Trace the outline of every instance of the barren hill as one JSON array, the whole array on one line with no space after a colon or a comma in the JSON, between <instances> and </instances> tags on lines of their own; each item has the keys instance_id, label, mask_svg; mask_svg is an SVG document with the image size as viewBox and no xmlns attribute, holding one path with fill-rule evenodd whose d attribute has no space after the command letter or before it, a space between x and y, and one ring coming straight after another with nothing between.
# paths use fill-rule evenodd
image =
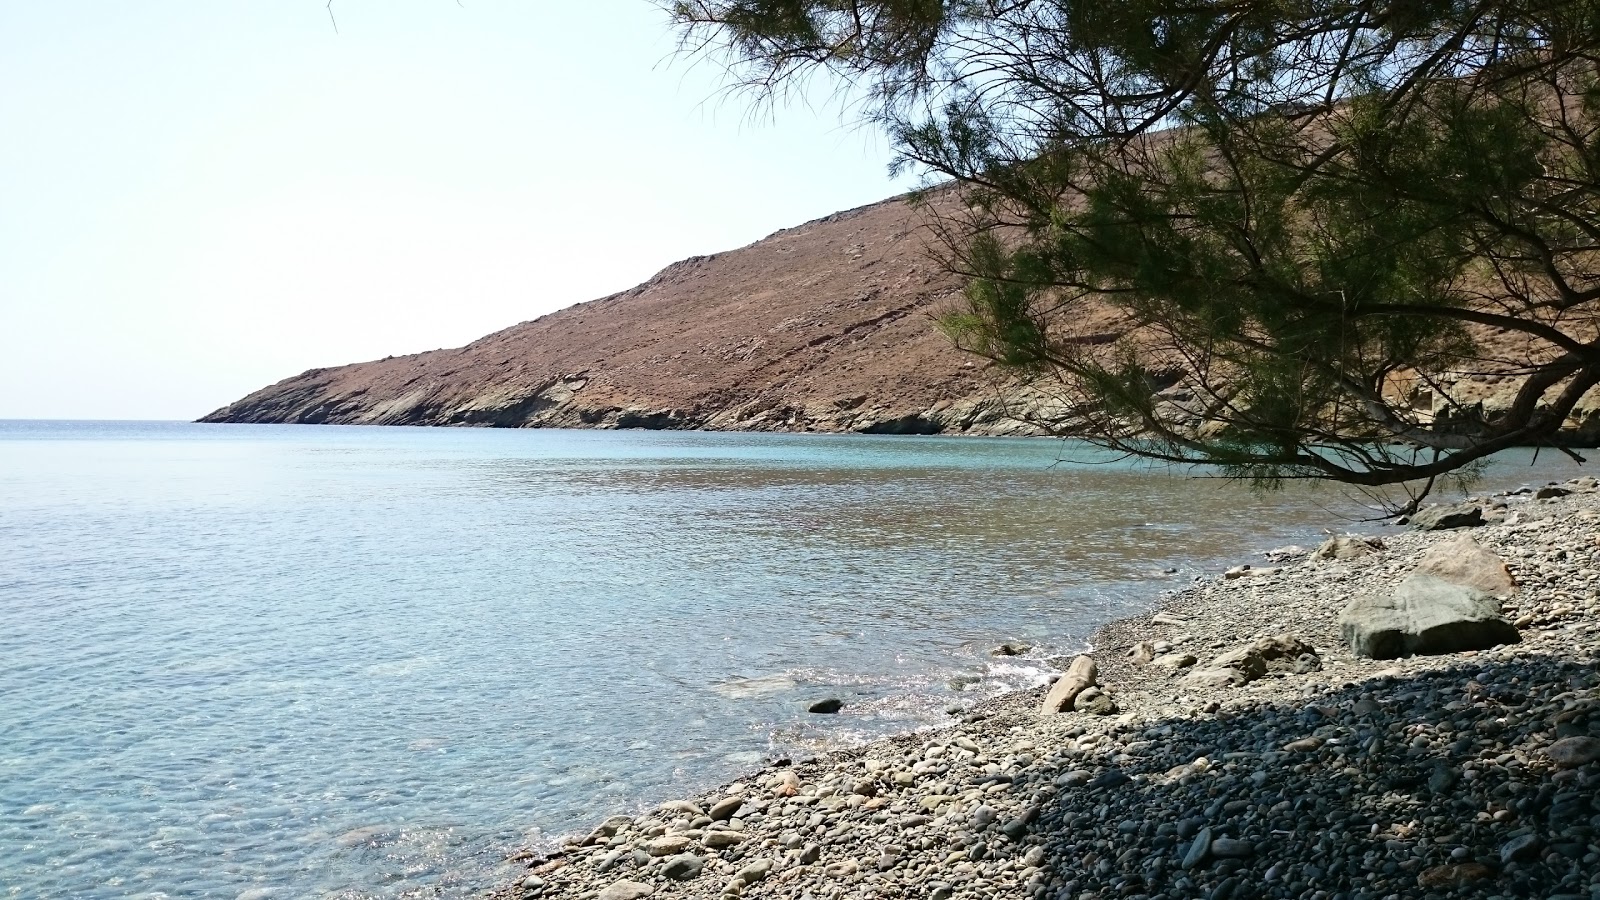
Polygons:
<instances>
[{"instance_id":1,"label":"barren hill","mask_svg":"<svg viewBox=\"0 0 1600 900\"><path fill-rule=\"evenodd\" d=\"M1004 414L977 362L953 349L932 322L932 313L959 291L957 280L929 260L918 215L901 197L786 229L741 249L677 262L638 287L510 327L462 347L305 372L249 395L201 420L219 422L686 428L726 430L799 430L925 433L952 431L1013 433L1026 428Z\"/></svg>"},{"instance_id":2,"label":"barren hill","mask_svg":"<svg viewBox=\"0 0 1600 900\"><path fill-rule=\"evenodd\" d=\"M899 197L787 229L738 250L680 261L633 289L522 323L457 348L309 371L264 388L201 419L207 422L451 425L1006 434L1040 433L1066 419L1065 407L1046 393L995 378L985 364L955 350L934 325L933 315L959 295L959 281L929 258L923 215ZM1523 375L1480 372L1431 373L1430 383L1464 404L1481 403L1488 409L1510 403ZM1566 425L1567 442L1600 444L1600 396L1592 391ZM1117 338L1110 309L1102 320L1073 322L1080 333ZM1186 398L1181 371L1154 385L1178 404ZM1425 415L1437 404L1432 391L1418 389L1409 401ZM1479 339L1493 346L1513 337L1486 331Z\"/></svg>"}]
</instances>

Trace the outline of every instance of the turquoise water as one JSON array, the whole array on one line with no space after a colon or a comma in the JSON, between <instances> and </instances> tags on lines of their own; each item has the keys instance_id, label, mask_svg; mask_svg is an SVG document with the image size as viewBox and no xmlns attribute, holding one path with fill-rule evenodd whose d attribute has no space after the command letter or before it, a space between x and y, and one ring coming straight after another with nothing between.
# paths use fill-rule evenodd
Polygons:
<instances>
[{"instance_id":1,"label":"turquoise water","mask_svg":"<svg viewBox=\"0 0 1600 900\"><path fill-rule=\"evenodd\" d=\"M1283 543L1312 541L1349 503L1331 491L1260 497L1221 481L1184 479L1116 464L1057 463L1064 446L1051 441L606 432L14 422L0 428L0 897L468 897L498 878L508 849L547 840L599 817L728 778L774 754L794 754L943 720L946 706L1042 680L1039 660L995 662L986 650L1006 639L1063 652L1078 648L1097 623L1140 606L1219 562ZM848 701L840 717L807 716L806 703L830 695ZM1504 468L1500 478L1536 483L1565 470ZM946 683L962 672L983 679L960 693Z\"/></svg>"}]
</instances>

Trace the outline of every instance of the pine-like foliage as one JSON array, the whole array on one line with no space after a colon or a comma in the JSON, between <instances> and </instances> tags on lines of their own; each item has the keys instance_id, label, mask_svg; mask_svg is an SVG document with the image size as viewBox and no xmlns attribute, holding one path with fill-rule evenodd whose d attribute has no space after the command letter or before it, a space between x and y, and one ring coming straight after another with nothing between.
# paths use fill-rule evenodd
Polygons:
<instances>
[{"instance_id":1,"label":"pine-like foliage","mask_svg":"<svg viewBox=\"0 0 1600 900\"><path fill-rule=\"evenodd\" d=\"M817 72L848 81L894 140L902 162L929 175L946 262L968 277L965 304L942 322L959 346L1058 386L1075 414L1063 432L1153 459L1215 465L1265 483L1307 476L1373 486L1439 478L1511 446L1551 442L1581 396L1600 381L1600 141L1600 0L690 0L669 5L688 51L725 62L740 83L773 97ZM1449 371L1522 378L1515 400L1489 410L1459 402L1430 374ZM1114 341L1082 323L1105 320L1115 316Z\"/></svg>"}]
</instances>

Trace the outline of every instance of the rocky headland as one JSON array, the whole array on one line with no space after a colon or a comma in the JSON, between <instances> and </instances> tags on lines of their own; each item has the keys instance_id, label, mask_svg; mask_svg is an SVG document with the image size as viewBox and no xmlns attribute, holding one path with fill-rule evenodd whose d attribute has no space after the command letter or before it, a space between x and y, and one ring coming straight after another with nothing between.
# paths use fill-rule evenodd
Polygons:
<instances>
[{"instance_id":1,"label":"rocky headland","mask_svg":"<svg viewBox=\"0 0 1600 900\"><path fill-rule=\"evenodd\" d=\"M938 193L921 211L899 197L783 230L745 247L677 262L635 288L516 325L460 347L311 370L264 388L202 418L206 422L667 429L914 434L1032 435L1071 425L1071 405L1047 377L1028 384L954 348L934 320L960 299L963 282L930 255L930 215L954 201ZM1410 373L1392 386L1425 422L1445 413L1440 392L1487 413L1510 405L1526 369L1502 371L1475 360L1469 372ZM1107 306L1076 309L1072 330L1083 343L1144 345L1144 331ZM1188 426L1194 393L1181 363L1151 357L1151 381L1161 415ZM1584 398L1561 433L1561 441L1592 446L1600 441L1600 390ZM1477 336L1490 358L1517 359L1523 353L1508 335L1485 331Z\"/></svg>"},{"instance_id":2,"label":"rocky headland","mask_svg":"<svg viewBox=\"0 0 1600 900\"><path fill-rule=\"evenodd\" d=\"M745 897L796 900L998 898L1296 898L1332 900L1427 897L1600 898L1600 496L1592 479L1423 511L1410 530L1386 536L1334 536L1320 548L1284 548L1164 598L1156 610L1105 626L1086 657L1055 660L1063 673L1054 685L978 704L939 728L797 762L781 761L701 796L664 804L642 815L613 817L549 855L526 855L526 874L495 897L612 900Z\"/></svg>"}]
</instances>

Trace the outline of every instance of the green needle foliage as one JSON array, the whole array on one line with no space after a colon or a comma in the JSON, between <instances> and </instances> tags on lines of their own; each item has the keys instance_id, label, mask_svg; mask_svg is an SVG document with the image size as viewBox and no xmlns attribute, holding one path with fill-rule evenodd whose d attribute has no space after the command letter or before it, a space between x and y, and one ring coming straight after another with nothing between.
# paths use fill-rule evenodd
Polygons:
<instances>
[{"instance_id":1,"label":"green needle foliage","mask_svg":"<svg viewBox=\"0 0 1600 900\"><path fill-rule=\"evenodd\" d=\"M725 63L738 84L777 100L815 74L840 80L866 99L867 114L893 138L901 164L922 170L944 261L968 278L964 304L941 323L959 346L1055 387L1074 413L1060 432L1159 461L1213 465L1265 484L1306 476L1375 487L1457 474L1507 446L1551 443L1581 396L1600 381L1600 253L1600 0L686 0L668 5L688 53ZM1519 379L1515 398L1490 410L1457 400L1438 373L1482 373Z\"/></svg>"}]
</instances>

